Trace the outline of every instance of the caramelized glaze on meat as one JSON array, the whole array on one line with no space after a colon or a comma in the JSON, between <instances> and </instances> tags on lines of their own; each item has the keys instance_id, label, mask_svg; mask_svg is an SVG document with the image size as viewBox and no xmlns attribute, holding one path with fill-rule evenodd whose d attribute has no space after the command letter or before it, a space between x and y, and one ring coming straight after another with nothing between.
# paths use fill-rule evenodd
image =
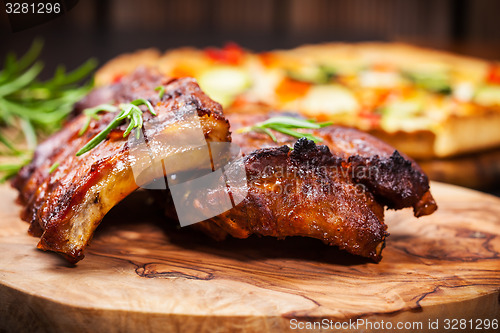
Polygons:
<instances>
[{"instance_id":1,"label":"caramelized glaze on meat","mask_svg":"<svg viewBox=\"0 0 500 333\"><path fill-rule=\"evenodd\" d=\"M238 132L240 128L250 126L270 118L269 113L253 114L227 113L233 132L232 141L242 148L249 186L238 191L248 190L248 196L235 208L207 221L200 223L194 227L218 239L223 239L227 233L238 238L245 238L252 234L282 238L288 236L304 236L316 238L352 253L379 261L387 233L383 217L384 206L395 209L413 207L417 217L433 213L438 208L429 191L429 183L427 177L416 163L387 144L365 133L345 127L331 126L316 130L306 130L323 140L317 145L304 138L298 140L275 131L278 142L274 142L268 135L256 131Z\"/></svg>"},{"instance_id":2,"label":"caramelized glaze on meat","mask_svg":"<svg viewBox=\"0 0 500 333\"><path fill-rule=\"evenodd\" d=\"M293 150L286 146L260 149L243 157L247 173L247 188L232 188L232 195L239 191L248 191L246 199L234 208L210 220L232 236L239 238L245 238L252 234L282 238L289 236L305 236L320 239L330 245L335 245L351 253L371 258L376 261L380 260L386 234L386 227L383 221L384 210L382 205L376 201L372 194L356 184L345 170L342 159L332 155L326 146L315 145L313 141L302 138L295 143ZM227 172L231 175L231 167Z\"/></svg>"},{"instance_id":3,"label":"caramelized glaze on meat","mask_svg":"<svg viewBox=\"0 0 500 333\"><path fill-rule=\"evenodd\" d=\"M132 166L131 150L138 149L126 138L122 138L126 123L110 133L105 141L89 152L79 157L75 155L88 141L107 126L116 115L112 113L103 113L100 120L93 120L82 137L78 133L86 120L85 115L76 113L60 132L56 133L37 148L33 161L20 171L19 175L13 180L12 185L19 190L19 202L23 205L22 218L30 223L30 233L41 237L38 247L44 250L49 250L61 253L71 262L77 262L83 258L83 251L101 220L110 209L139 186L133 173ZM209 99L200 89L194 80L188 78L173 80L169 80L152 72L143 70L133 74L120 83L96 91L79 105L81 109L112 100L116 103L126 103L138 98L149 99L157 114L156 118L144 111L143 117L145 124L142 130L144 137L151 142L158 139L170 139L175 141L191 125L187 119L187 113L196 113L206 141L230 141L229 125L223 116L220 105ZM172 172L199 168L202 159L193 158L177 161L173 160L170 168ZM164 175L152 172L141 175L143 184ZM171 157L179 152L179 147L172 148L164 147L163 158ZM154 88L160 85L165 85L165 94L161 100ZM49 170L54 163L60 163L54 172L49 174ZM154 122L155 126L147 126L149 122Z\"/></svg>"},{"instance_id":4,"label":"caramelized glaze on meat","mask_svg":"<svg viewBox=\"0 0 500 333\"><path fill-rule=\"evenodd\" d=\"M304 138L298 140L276 132L278 142L272 141L269 136L254 131L239 133L238 129L267 119L271 115L267 112L250 114L230 113L233 141L240 146L243 153L241 160L246 170L247 182L230 188L224 187L210 192L200 203L200 209L224 195L245 198L235 208L193 226L218 239L223 239L228 234L243 239L253 234L283 238L289 236L303 236L316 238L352 253L379 261L387 234L384 222L384 206L396 209L413 206L416 216L428 215L437 208L429 190L428 179L416 163L379 140L356 130L335 126L308 131L323 140L319 145ZM37 148L33 161L21 171L11 184L19 190L19 202L23 205L22 218L30 223L30 233L41 237L38 248L59 252L73 263L83 259L83 251L104 215L121 200L141 185L165 176L165 169L147 172L139 179L134 176L131 165L135 162L132 153L139 148L123 137L126 123L111 132L105 141L83 156L77 157L76 152L105 127L116 115L105 112L98 121L93 120L83 136L78 134L86 119L81 110L112 100L118 104L141 98L149 99L158 114L155 118L148 113L144 113L145 126L142 132L151 148L160 150L162 159L170 162L169 172L180 172L206 167L202 156L195 153L189 158L175 156L183 149L164 147L164 143L189 135L190 123L187 119L187 106L196 111L206 141L231 142L228 122L223 116L220 106L201 92L197 84L191 79L169 80L149 71L138 71L117 84L97 89L79 103L64 129L51 137ZM161 101L155 89L159 84L166 87L165 94ZM238 172L233 164L226 168L226 177ZM170 216L176 216L171 204L167 210ZM55 163L60 164L53 173L48 172ZM153 142L161 142L162 147L154 146Z\"/></svg>"},{"instance_id":5,"label":"caramelized glaze on meat","mask_svg":"<svg viewBox=\"0 0 500 333\"><path fill-rule=\"evenodd\" d=\"M334 125L315 130L301 130L305 133L310 133L323 140L318 144L328 146L332 154L346 161L345 165L355 182L363 184L374 194L378 202L392 209L400 209L412 206L416 217L432 214L438 207L429 191L429 180L417 163L407 156L399 152L388 144L368 134L355 129ZM295 138L275 132L278 142L274 142L269 136L263 133L252 131L238 134L238 129L249 126L267 119L274 114L264 113L256 113L252 115L232 111L225 115L230 122L233 133L232 142L240 146L244 154L248 154L257 149L267 147L274 147L284 145L293 145Z\"/></svg>"}]
</instances>

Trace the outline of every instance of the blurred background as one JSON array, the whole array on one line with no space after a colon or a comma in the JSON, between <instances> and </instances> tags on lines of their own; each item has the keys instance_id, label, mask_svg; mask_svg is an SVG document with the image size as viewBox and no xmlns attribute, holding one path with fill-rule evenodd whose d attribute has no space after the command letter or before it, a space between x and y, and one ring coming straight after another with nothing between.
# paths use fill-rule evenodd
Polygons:
<instances>
[{"instance_id":1,"label":"blurred background","mask_svg":"<svg viewBox=\"0 0 500 333\"><path fill-rule=\"evenodd\" d=\"M229 41L233 41L250 50L259 51L281 48L290 48L304 44L331 41L391 41L404 42L492 60L500 60L500 29L498 24L500 9L500 1L494 0L141 0L66 0L75 6L63 15L47 22L21 31L14 32L4 9L7 1L1 1L3 8L0 14L0 42L1 48L0 57L4 58L9 50L21 55L28 49L35 37L42 37L45 43L41 58L46 65L41 77L51 77L57 65L64 64L70 70L90 58L96 58L100 65L121 53L152 47L164 50L181 46L220 46ZM432 165L436 172L469 164L475 174L461 175L460 184L473 187L473 177L479 177L487 186L480 189L500 195L500 149L492 152L450 160L441 160Z\"/></svg>"},{"instance_id":2,"label":"blurred background","mask_svg":"<svg viewBox=\"0 0 500 333\"><path fill-rule=\"evenodd\" d=\"M43 36L46 46L42 57L49 71L62 62L69 67L78 65L90 57L96 57L100 64L121 53L142 48L156 47L163 50L180 46L219 46L230 40L256 51L279 48L289 48L303 44L325 41L359 41L364 40L401 41L492 59L500 59L500 29L498 25L498 14L500 10L500 1L493 0L282 0L80 0L69 12L51 21L26 30L12 33L5 11L1 11L2 31L0 42L3 57L8 49L21 53L26 51L34 37Z\"/></svg>"}]
</instances>

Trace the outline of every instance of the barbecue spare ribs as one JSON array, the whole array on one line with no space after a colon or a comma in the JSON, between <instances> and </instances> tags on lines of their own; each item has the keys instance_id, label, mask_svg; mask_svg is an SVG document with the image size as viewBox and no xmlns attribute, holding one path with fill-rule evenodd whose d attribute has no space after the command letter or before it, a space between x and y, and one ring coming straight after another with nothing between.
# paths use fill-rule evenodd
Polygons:
<instances>
[{"instance_id":1,"label":"barbecue spare ribs","mask_svg":"<svg viewBox=\"0 0 500 333\"><path fill-rule=\"evenodd\" d=\"M193 226L217 239L223 239L228 234L238 238L245 238L252 234L282 238L297 235L317 238L328 244L336 246L351 253L380 261L387 234L384 222L384 206L394 209L413 207L414 215L418 217L431 214L438 208L429 191L429 182L427 177L414 161L399 153L389 145L367 134L354 129L337 126L330 126L315 130L303 130L304 133L310 133L323 140L319 145L304 138L298 139L274 131L277 143L267 134L254 131L239 133L241 128L254 125L271 117L268 112L247 114L231 111L225 114L231 125L233 142L241 147L247 174L247 188L238 189L248 191L245 199L237 207L207 221ZM167 207L167 216L171 216L172 209Z\"/></svg>"},{"instance_id":2,"label":"barbecue spare ribs","mask_svg":"<svg viewBox=\"0 0 500 333\"><path fill-rule=\"evenodd\" d=\"M352 128L332 125L318 129L302 129L301 132L311 134L322 140L318 144L327 146L332 155L345 160L344 166L349 168L353 179L356 183L365 185L375 196L378 202L392 209L400 209L413 206L414 215L418 217L431 214L437 207L429 191L429 180L417 163L388 144L368 134ZM254 131L241 132L241 129L266 120L272 116L289 115L285 113L274 113L264 109L261 113L255 106L251 115L241 112L236 108L231 109L225 114L231 125L233 143L240 146L244 155L265 147L276 147L284 145L292 146L297 139L275 131L276 143L266 134Z\"/></svg>"},{"instance_id":3,"label":"barbecue spare ribs","mask_svg":"<svg viewBox=\"0 0 500 333\"><path fill-rule=\"evenodd\" d=\"M92 120L87 131L80 136L80 131L87 119L84 114L76 112L60 132L55 134L39 145L31 163L22 169L12 184L19 192L18 202L24 206L20 217L30 223L29 233L41 237L38 248L62 253L71 263L83 259L83 252L96 228L106 213L121 200L138 188L137 180L132 169L134 163L131 152L134 148L130 141L123 137L127 124L122 125L108 135L106 140L82 156L76 156L77 152L112 121L116 114L104 112L98 120ZM148 99L154 107L157 117L144 111L143 117L144 121L143 134L150 145L159 139L163 144L160 157L166 158L186 155L178 154L185 148L177 144L185 136L191 136L193 109L207 141L220 142L230 141L229 125L223 116L221 106L207 97L192 78L170 80L148 71L138 71L115 85L95 90L77 108L82 109L113 100L115 104L129 102L138 98ZM197 168L207 163L193 154L190 159L171 160L170 173ZM154 172L142 175L142 183L147 182L164 175L160 167L160 174ZM161 85L166 88L161 99L155 88ZM173 145L165 146L169 138ZM149 122L154 122L154 126L147 126ZM50 172L55 164L57 169Z\"/></svg>"},{"instance_id":4,"label":"barbecue spare ribs","mask_svg":"<svg viewBox=\"0 0 500 333\"><path fill-rule=\"evenodd\" d=\"M179 137L191 135L190 129L193 125L188 111L194 109L207 142L231 142L228 120L222 115L221 107L203 94L194 80L186 78L170 80L148 70L139 70L115 84L97 89L76 106L74 113L63 129L37 147L33 161L22 170L11 184L20 191L18 202L23 205L22 218L30 223L29 233L41 237L38 248L62 253L70 262L80 261L94 231L106 213L123 198L142 185L165 176L166 172L177 173L203 168L206 164L201 155L182 155L182 147L164 147L164 142L178 141ZM316 238L352 253L379 261L387 234L384 222L384 207L396 209L413 206L415 216L429 215L437 208L429 190L428 180L417 164L379 140L355 130L334 126L308 131L324 141L316 143L305 138L297 139L276 132L277 143L264 133L249 131L242 133L237 130L270 117L269 112L246 114L231 109L228 116L233 133L232 141L241 147L247 182L238 186L224 187L208 192L199 203L199 210L210 209L209 204L228 194L233 198L243 195L244 199L233 208L217 216L193 225L215 238L222 239L228 234L238 238L245 238L253 234L283 238L287 236L304 236ZM85 144L105 128L116 115L112 113L104 113L91 121L88 129L82 136L78 135L88 118L81 110L106 102L127 103L138 98L144 98L151 102L157 114L143 113L144 125L142 133L150 149L157 151L168 166L147 172L138 179L132 171L134 160L134 142L123 137L127 122L112 131L103 142L82 156L75 155ZM233 164L225 166L226 177L238 173ZM166 205L167 216L176 216L173 205ZM160 95L154 88L161 85L166 90Z\"/></svg>"}]
</instances>

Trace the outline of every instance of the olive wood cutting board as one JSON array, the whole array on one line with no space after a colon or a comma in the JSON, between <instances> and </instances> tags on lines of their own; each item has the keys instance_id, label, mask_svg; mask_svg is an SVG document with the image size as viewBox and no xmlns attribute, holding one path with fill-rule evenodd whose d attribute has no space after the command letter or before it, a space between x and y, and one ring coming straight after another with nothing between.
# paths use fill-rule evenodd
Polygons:
<instances>
[{"instance_id":1,"label":"olive wood cutting board","mask_svg":"<svg viewBox=\"0 0 500 333\"><path fill-rule=\"evenodd\" d=\"M324 320L348 323L370 321L373 326L345 327L338 332L372 331L381 333L380 323L422 323L421 329L391 330L401 332L446 332L446 320L467 320L467 328L452 332L494 332L499 330L474 330L482 320L500 319L500 198L454 186L434 183L432 189L440 208L433 216L415 219L409 210L394 212L388 210L386 220L391 234L379 264L350 255L312 239L302 238L275 239L269 238L229 239L223 242L216 242L192 230L167 226L153 206L144 201L139 193L111 211L98 229L83 261L74 266L69 265L60 256L35 249L37 239L26 234L27 224L18 218L19 209L14 203L16 193L5 185L0 187L0 332L258 332L293 331L300 327Z\"/></svg>"}]
</instances>

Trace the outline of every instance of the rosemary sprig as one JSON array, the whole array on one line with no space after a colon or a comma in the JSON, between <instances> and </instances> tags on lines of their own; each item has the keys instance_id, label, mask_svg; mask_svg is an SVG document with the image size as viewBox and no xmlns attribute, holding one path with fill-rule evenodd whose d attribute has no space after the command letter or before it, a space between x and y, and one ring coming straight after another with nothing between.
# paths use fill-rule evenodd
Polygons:
<instances>
[{"instance_id":1,"label":"rosemary sprig","mask_svg":"<svg viewBox=\"0 0 500 333\"><path fill-rule=\"evenodd\" d=\"M294 129L317 129L331 125L333 122L326 122L318 123L313 120L306 120L293 117L283 116L276 116L278 117L273 117L257 124L237 130L238 133L242 133L252 131L257 131L262 132L270 136L273 141L277 143L277 139L271 130L272 130L297 138L305 137L310 140L312 140L316 143L322 141L322 139L309 133L303 133Z\"/></svg>"},{"instance_id":2,"label":"rosemary sprig","mask_svg":"<svg viewBox=\"0 0 500 333\"><path fill-rule=\"evenodd\" d=\"M19 155L21 152L13 146L13 144L6 138L0 133L0 142L6 146L10 151L11 154L15 155Z\"/></svg>"},{"instance_id":3,"label":"rosemary sprig","mask_svg":"<svg viewBox=\"0 0 500 333\"><path fill-rule=\"evenodd\" d=\"M78 134L81 136L86 132L89 126L92 119L97 120L99 120L98 112L116 112L118 111L118 107L114 105L108 104L102 104L95 107L85 109L83 112L86 116L87 117L86 121L83 126L80 130Z\"/></svg>"},{"instance_id":4,"label":"rosemary sprig","mask_svg":"<svg viewBox=\"0 0 500 333\"><path fill-rule=\"evenodd\" d=\"M3 174L0 178L0 183L4 182L8 179L14 176L19 172L20 168L28 163L31 159L31 155L21 155L21 154L17 156L18 160L14 163L4 163L0 164L0 174Z\"/></svg>"},{"instance_id":5,"label":"rosemary sprig","mask_svg":"<svg viewBox=\"0 0 500 333\"><path fill-rule=\"evenodd\" d=\"M144 104L153 116L157 115L150 102L142 98L140 98L128 103L121 103L118 107L108 104L101 105L91 109L86 109L84 111L90 119L97 117L97 113L101 111L114 112L120 110L120 113L108 124L109 125L93 138L83 147L76 153L76 156L80 156L91 150L107 138L108 134L114 129L118 127L123 121L127 119L129 120L129 124L122 137L127 137L134 128L142 128L143 124L143 117L142 119L143 111L138 107ZM79 133L83 134L88 128L90 120L88 120L81 129ZM136 136L139 137L140 133L138 130Z\"/></svg>"},{"instance_id":6,"label":"rosemary sprig","mask_svg":"<svg viewBox=\"0 0 500 333\"><path fill-rule=\"evenodd\" d=\"M53 173L60 165L60 163L59 162L55 162L50 168L49 170L49 174Z\"/></svg>"},{"instance_id":7,"label":"rosemary sprig","mask_svg":"<svg viewBox=\"0 0 500 333\"><path fill-rule=\"evenodd\" d=\"M74 104L89 92L93 84L92 79L80 86L78 83L86 79L96 67L96 61L91 59L78 68L70 72L66 72L63 66L58 67L51 79L42 82L37 79L43 68L42 61L37 61L44 44L39 40L35 40L27 53L19 59L12 53L7 54L4 65L0 72L0 154L9 157L0 162L0 182L16 174L22 166L28 163L36 146L39 137L47 135L59 129L67 116L72 110Z\"/></svg>"},{"instance_id":8,"label":"rosemary sprig","mask_svg":"<svg viewBox=\"0 0 500 333\"><path fill-rule=\"evenodd\" d=\"M159 92L158 95L159 100L161 101L164 95L165 91L165 87L163 86L159 86L155 88L156 89L154 90Z\"/></svg>"}]
</instances>

